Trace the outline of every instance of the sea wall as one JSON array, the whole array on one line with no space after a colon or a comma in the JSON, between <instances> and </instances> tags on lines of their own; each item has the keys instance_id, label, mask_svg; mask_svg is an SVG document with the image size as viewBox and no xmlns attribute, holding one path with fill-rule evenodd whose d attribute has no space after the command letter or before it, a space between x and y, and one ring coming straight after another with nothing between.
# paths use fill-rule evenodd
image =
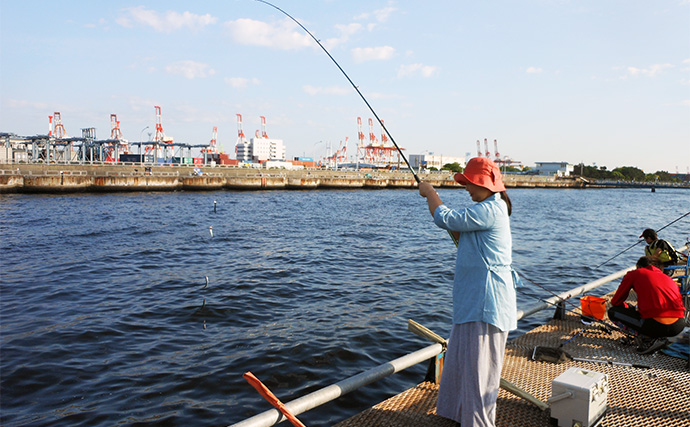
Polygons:
<instances>
[{"instance_id":1,"label":"sea wall","mask_svg":"<svg viewBox=\"0 0 690 427\"><path fill-rule=\"evenodd\" d=\"M0 193L20 192L25 193L107 192L130 191L181 191L252 190L288 189L295 190L318 189L354 189L415 188L417 184L410 171L339 171L316 169L293 171L278 169L269 170L233 167L213 167L195 168L188 166L159 166L143 167L137 164L127 165L41 165L33 164L15 165L0 165ZM583 182L575 179L557 179L553 177L506 175L504 179L507 188L577 188L585 186ZM440 188L463 188L452 177L452 173L444 172L421 173L420 178Z\"/></svg>"}]
</instances>

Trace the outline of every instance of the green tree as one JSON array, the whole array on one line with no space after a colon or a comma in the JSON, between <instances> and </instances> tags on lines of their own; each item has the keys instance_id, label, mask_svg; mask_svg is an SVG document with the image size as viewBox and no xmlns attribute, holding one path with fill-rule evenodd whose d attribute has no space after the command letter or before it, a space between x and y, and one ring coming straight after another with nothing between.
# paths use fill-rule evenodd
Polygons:
<instances>
[{"instance_id":1,"label":"green tree","mask_svg":"<svg viewBox=\"0 0 690 427\"><path fill-rule=\"evenodd\" d=\"M623 175L625 180L630 181L645 181L645 173L641 169L634 167L630 166L627 166L614 169L614 172L618 171Z\"/></svg>"},{"instance_id":2,"label":"green tree","mask_svg":"<svg viewBox=\"0 0 690 427\"><path fill-rule=\"evenodd\" d=\"M449 170L453 172L462 172L463 170L463 168L457 162L453 162L455 163L444 164L442 168L442 170Z\"/></svg>"},{"instance_id":3,"label":"green tree","mask_svg":"<svg viewBox=\"0 0 690 427\"><path fill-rule=\"evenodd\" d=\"M521 170L521 169L511 166L506 166L504 169L505 172L520 172Z\"/></svg>"},{"instance_id":4,"label":"green tree","mask_svg":"<svg viewBox=\"0 0 690 427\"><path fill-rule=\"evenodd\" d=\"M654 174L658 176L659 181L666 182L681 182L681 180L677 178L672 176L669 172L665 171L658 171Z\"/></svg>"}]
</instances>

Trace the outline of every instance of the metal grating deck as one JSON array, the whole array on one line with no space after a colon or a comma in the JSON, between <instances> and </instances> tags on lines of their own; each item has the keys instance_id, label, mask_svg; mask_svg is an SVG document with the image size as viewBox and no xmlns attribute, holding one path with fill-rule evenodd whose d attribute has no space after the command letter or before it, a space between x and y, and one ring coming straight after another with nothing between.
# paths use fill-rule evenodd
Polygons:
<instances>
[{"instance_id":1,"label":"metal grating deck","mask_svg":"<svg viewBox=\"0 0 690 427\"><path fill-rule=\"evenodd\" d=\"M653 427L690 426L690 371L685 360L672 357L659 352L653 355L637 355L632 346L624 347L617 343L623 335L617 332L606 333L593 326L562 347L573 357L604 360L651 366L651 370L626 366L574 361L558 364L531 361L531 355L535 346L557 347L585 327L577 315L568 315L565 320L553 320L511 341L507 345L502 377L543 401L550 397L552 380L569 368L573 366L609 375L610 389L608 396L608 408L599 426L604 427L637 426ZM454 427L455 423L435 414L438 387L432 383L425 382L336 425L338 427L391 427L395 426ZM533 405L501 389L498 396L496 426L549 426L549 411L543 412Z\"/></svg>"}]
</instances>

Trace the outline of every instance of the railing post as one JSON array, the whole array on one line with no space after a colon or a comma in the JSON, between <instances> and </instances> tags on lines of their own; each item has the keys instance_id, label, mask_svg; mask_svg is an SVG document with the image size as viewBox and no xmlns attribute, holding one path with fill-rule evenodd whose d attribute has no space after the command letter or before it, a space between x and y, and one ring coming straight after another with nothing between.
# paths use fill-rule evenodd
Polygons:
<instances>
[{"instance_id":1,"label":"railing post","mask_svg":"<svg viewBox=\"0 0 690 427\"><path fill-rule=\"evenodd\" d=\"M561 300L557 303L553 318L555 320L564 320L565 318L566 311L565 306L565 300Z\"/></svg>"},{"instance_id":2,"label":"railing post","mask_svg":"<svg viewBox=\"0 0 690 427\"><path fill-rule=\"evenodd\" d=\"M442 374L444 365L445 355L445 350L430 360L429 366L425 377L425 381L429 382L433 382L438 385L440 384Z\"/></svg>"}]
</instances>

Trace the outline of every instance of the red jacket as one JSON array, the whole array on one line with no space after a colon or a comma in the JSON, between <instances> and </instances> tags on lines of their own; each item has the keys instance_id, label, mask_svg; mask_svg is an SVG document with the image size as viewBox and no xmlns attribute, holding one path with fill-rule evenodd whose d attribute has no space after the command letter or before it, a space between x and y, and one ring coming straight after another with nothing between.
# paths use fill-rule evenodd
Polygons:
<instances>
[{"instance_id":1,"label":"red jacket","mask_svg":"<svg viewBox=\"0 0 690 427\"><path fill-rule=\"evenodd\" d=\"M658 268L653 266L649 266L628 272L623 279L611 301L612 306L622 306L632 288L637 295L638 309L642 318L667 317L683 318L685 310L677 283Z\"/></svg>"}]
</instances>

